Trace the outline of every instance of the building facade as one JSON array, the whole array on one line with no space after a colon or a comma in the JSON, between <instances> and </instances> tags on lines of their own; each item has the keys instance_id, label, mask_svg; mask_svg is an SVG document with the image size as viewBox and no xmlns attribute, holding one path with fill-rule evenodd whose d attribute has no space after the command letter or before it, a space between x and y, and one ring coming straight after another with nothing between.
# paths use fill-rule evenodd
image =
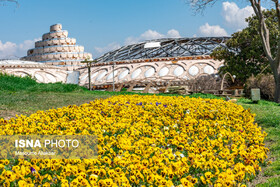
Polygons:
<instances>
[{"instance_id":1,"label":"building facade","mask_svg":"<svg viewBox=\"0 0 280 187\"><path fill-rule=\"evenodd\" d=\"M62 24L56 24L51 26L50 27L50 32L43 34L42 40L35 42L35 48L27 50L27 56L21 58L21 60L40 62L49 65L53 65L63 67L68 70L73 70L77 68L83 64L79 62L85 59L92 59L92 54L84 52L84 47L76 44L76 39L68 37L68 30L62 30Z\"/></svg>"},{"instance_id":2,"label":"building facade","mask_svg":"<svg viewBox=\"0 0 280 187\"><path fill-rule=\"evenodd\" d=\"M151 83L156 86L167 85L184 85L186 81L202 76L207 75L216 76L220 67L223 66L223 62L211 58L210 54L216 49L220 47L226 47L225 43L230 37L201 37L199 38L170 38L146 41L135 44L124 46L118 49L107 53L95 59L91 67L90 78L92 85L95 89L105 89L120 84L127 86L132 84L144 87ZM92 58L92 54L84 52L84 47L76 44L76 38L68 38L68 31L62 29L62 24L55 24L50 27L50 32L42 35L42 40L35 42L35 48L27 50L27 56L21 58L21 61L17 61L18 65L15 65L16 62L8 61L0 63L0 71L21 76L29 75L41 82L47 83L52 82L77 83L82 86L89 86L89 77L87 65L81 63L83 60Z\"/></svg>"}]
</instances>

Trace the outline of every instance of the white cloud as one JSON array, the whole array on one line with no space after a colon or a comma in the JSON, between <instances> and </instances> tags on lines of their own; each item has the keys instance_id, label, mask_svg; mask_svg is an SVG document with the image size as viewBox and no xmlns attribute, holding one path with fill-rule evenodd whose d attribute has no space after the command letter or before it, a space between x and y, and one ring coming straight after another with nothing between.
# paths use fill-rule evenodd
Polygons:
<instances>
[{"instance_id":1,"label":"white cloud","mask_svg":"<svg viewBox=\"0 0 280 187\"><path fill-rule=\"evenodd\" d=\"M127 39L126 37L124 44L127 45L134 44L139 42L139 38L135 37L128 37Z\"/></svg>"},{"instance_id":2,"label":"white cloud","mask_svg":"<svg viewBox=\"0 0 280 187\"><path fill-rule=\"evenodd\" d=\"M172 29L167 32L167 34L162 34L156 31L150 30L150 29L146 31L138 37L130 37L126 38L125 43L125 45L135 44L136 43L147 40L150 40L164 38L177 38L181 37L179 31Z\"/></svg>"},{"instance_id":3,"label":"white cloud","mask_svg":"<svg viewBox=\"0 0 280 187\"><path fill-rule=\"evenodd\" d=\"M174 29L170 30L167 32L167 37L172 38L180 38L181 37L179 31L178 31Z\"/></svg>"},{"instance_id":4,"label":"white cloud","mask_svg":"<svg viewBox=\"0 0 280 187\"><path fill-rule=\"evenodd\" d=\"M138 43L142 41L149 40L151 40L163 38L177 38L181 37L179 31L172 29L167 32L167 34L162 34L156 31L150 29L139 35L141 36L135 37L131 36L126 38L124 42L124 45L128 45ZM94 47L94 52L93 56L100 56L110 51L115 50L121 47L121 44L114 42L113 42L104 47Z\"/></svg>"},{"instance_id":5,"label":"white cloud","mask_svg":"<svg viewBox=\"0 0 280 187\"><path fill-rule=\"evenodd\" d=\"M96 53L92 55L96 56L99 56L105 53L110 51L115 50L121 47L121 45L115 42L114 42L112 43L111 43L104 47L94 47L95 52Z\"/></svg>"},{"instance_id":6,"label":"white cloud","mask_svg":"<svg viewBox=\"0 0 280 187\"><path fill-rule=\"evenodd\" d=\"M164 37L164 35L159 33L156 31L151 30L147 30L147 31L142 34L141 33L140 40L149 40L156 39Z\"/></svg>"},{"instance_id":7,"label":"white cloud","mask_svg":"<svg viewBox=\"0 0 280 187\"><path fill-rule=\"evenodd\" d=\"M8 41L9 42L2 43L2 41L0 41L0 59L21 57L26 55L28 49L34 48L34 43L40 39L35 39L33 40L26 40L22 43L18 44Z\"/></svg>"},{"instance_id":8,"label":"white cloud","mask_svg":"<svg viewBox=\"0 0 280 187\"><path fill-rule=\"evenodd\" d=\"M247 21L246 23L245 19L253 15L254 13L253 9L251 6L247 6L244 8L239 8L236 3L232 2L223 2L223 6L222 15L225 20L227 25L232 28L236 30L240 30L246 27L247 25Z\"/></svg>"},{"instance_id":9,"label":"white cloud","mask_svg":"<svg viewBox=\"0 0 280 187\"><path fill-rule=\"evenodd\" d=\"M201 36L211 37L214 36L212 37L216 36L214 37L223 36L228 36L227 32L222 28L218 25L212 25L212 26L207 23L199 27L198 35Z\"/></svg>"},{"instance_id":10,"label":"white cloud","mask_svg":"<svg viewBox=\"0 0 280 187\"><path fill-rule=\"evenodd\" d=\"M17 49L17 45L14 43L10 42L2 43L2 41L0 41L0 58L8 58L10 56L14 56L16 53Z\"/></svg>"},{"instance_id":11,"label":"white cloud","mask_svg":"<svg viewBox=\"0 0 280 187\"><path fill-rule=\"evenodd\" d=\"M33 48L34 48L35 44L35 42L39 40L40 39L36 39L34 40L26 40L22 43L18 45L19 49L23 50L27 50Z\"/></svg>"}]
</instances>

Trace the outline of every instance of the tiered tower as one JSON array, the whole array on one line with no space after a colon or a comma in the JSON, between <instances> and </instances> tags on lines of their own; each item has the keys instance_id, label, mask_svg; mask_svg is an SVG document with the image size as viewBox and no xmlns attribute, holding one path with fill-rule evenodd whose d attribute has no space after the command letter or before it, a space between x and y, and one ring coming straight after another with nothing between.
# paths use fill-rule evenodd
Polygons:
<instances>
[{"instance_id":1,"label":"tiered tower","mask_svg":"<svg viewBox=\"0 0 280 187\"><path fill-rule=\"evenodd\" d=\"M66 67L70 70L75 69L81 65L81 61L85 59L92 59L92 54L84 52L84 47L82 46L76 45L76 38L68 38L68 30L62 30L62 24L56 24L51 26L50 27L50 32L43 35L42 40L35 42L35 48L29 49L26 56L20 59L24 60L40 62L45 63L49 65L54 65Z\"/></svg>"}]
</instances>

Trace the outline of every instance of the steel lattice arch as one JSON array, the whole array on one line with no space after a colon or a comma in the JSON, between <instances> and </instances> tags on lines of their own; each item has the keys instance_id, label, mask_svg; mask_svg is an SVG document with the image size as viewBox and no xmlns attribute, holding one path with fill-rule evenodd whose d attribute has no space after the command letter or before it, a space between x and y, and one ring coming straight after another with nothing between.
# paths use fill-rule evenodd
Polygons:
<instances>
[{"instance_id":1,"label":"steel lattice arch","mask_svg":"<svg viewBox=\"0 0 280 187\"><path fill-rule=\"evenodd\" d=\"M91 67L91 82L95 88L100 89L108 88L109 91L112 87L112 84L121 85L120 87L125 86L130 88L134 86L137 87L161 86L184 85L189 80L205 75L216 75L220 67L223 66L223 62L211 58L210 55L213 51L219 47L226 47L225 42L231 37L201 37L197 38L172 38L152 40L130 45L124 46L116 50L107 53L95 59L96 63ZM88 72L87 68L80 68L80 85L88 85Z\"/></svg>"},{"instance_id":2,"label":"steel lattice arch","mask_svg":"<svg viewBox=\"0 0 280 187\"><path fill-rule=\"evenodd\" d=\"M150 87L159 88L166 90L168 86L178 85L181 86L185 85L189 80L198 78L199 76L210 75L216 75L220 67L223 66L223 62L211 58L210 54L219 47L226 47L225 43L230 37L201 37L199 38L173 38L152 40L143 42L136 44L124 46L116 50L107 53L95 59L97 63L93 64L91 68L90 77L91 82L95 89L112 89L112 85L116 85L116 90L120 90L125 85L130 91L137 87L148 91ZM58 82L56 81L67 82L72 81L82 86L89 86L89 79L88 68L85 66L75 66L74 72L67 71L70 67L59 67L52 65L48 65L42 62L35 65L30 62L16 62L10 61L0 66L0 72L5 72L12 74L23 76L28 75L34 76L40 82Z\"/></svg>"},{"instance_id":3,"label":"steel lattice arch","mask_svg":"<svg viewBox=\"0 0 280 187\"><path fill-rule=\"evenodd\" d=\"M124 46L116 50L107 53L98 58L94 59L100 62L120 61L124 60L145 59L167 57L175 57L198 56L202 56L209 55L218 47L226 47L225 42L231 37L199 37L197 38L169 38L153 40L142 42L141 43Z\"/></svg>"}]
</instances>

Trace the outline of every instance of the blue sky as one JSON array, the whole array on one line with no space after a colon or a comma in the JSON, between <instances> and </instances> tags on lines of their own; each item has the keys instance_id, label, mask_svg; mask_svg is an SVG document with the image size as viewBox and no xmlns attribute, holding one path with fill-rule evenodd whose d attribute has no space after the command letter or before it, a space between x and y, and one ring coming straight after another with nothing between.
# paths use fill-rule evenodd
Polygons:
<instances>
[{"instance_id":1,"label":"blue sky","mask_svg":"<svg viewBox=\"0 0 280 187\"><path fill-rule=\"evenodd\" d=\"M19 8L13 3L1 3L0 10L0 58L6 58L13 56L25 56L27 49L34 47L34 41L39 40L43 34L49 32L49 26L56 23L61 23L64 29L69 31L69 37L77 38L77 44L85 46L85 52L91 52L96 57L108 51L127 44L136 43L144 40L167 37L219 36L228 36L246 26L244 19L254 12L246 1L219 1L213 6L206 9L203 15L199 14L195 15L190 6L186 4L186 0L19 0Z\"/></svg>"}]
</instances>

